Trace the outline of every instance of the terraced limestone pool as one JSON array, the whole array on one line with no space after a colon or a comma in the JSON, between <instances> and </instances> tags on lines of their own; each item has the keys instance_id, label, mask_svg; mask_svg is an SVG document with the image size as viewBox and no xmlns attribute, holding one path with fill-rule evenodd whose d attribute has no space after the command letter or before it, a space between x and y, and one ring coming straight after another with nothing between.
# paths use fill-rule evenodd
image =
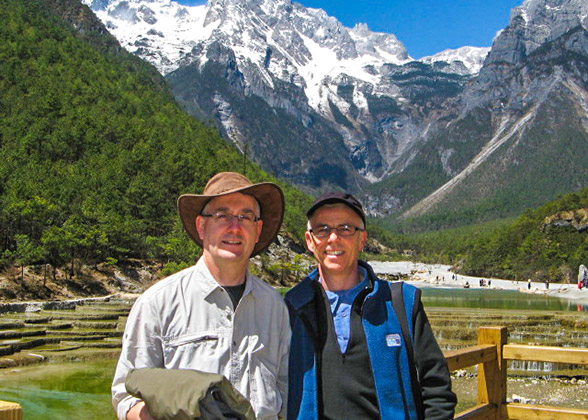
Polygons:
<instances>
[{"instance_id":1,"label":"terraced limestone pool","mask_svg":"<svg viewBox=\"0 0 588 420\"><path fill-rule=\"evenodd\" d=\"M133 302L112 299L108 302L87 304L68 310L43 310L31 313L0 314L0 367L0 400L16 401L22 405L25 419L116 419L110 401L110 385L119 350L126 316ZM509 342L564 346L584 347L588 336L588 313L576 305L559 299L507 291L447 289L423 289L423 300L433 328L443 349L448 350L476 344L479 325L504 325L508 327ZM508 373L515 373L508 381L509 396L515 394L538 403L585 408L584 396L588 390L584 380L588 373L582 367L548 364L512 366ZM474 369L456 373L453 383L460 401L458 412L474 404L477 387Z\"/></svg>"},{"instance_id":2,"label":"terraced limestone pool","mask_svg":"<svg viewBox=\"0 0 588 420\"><path fill-rule=\"evenodd\" d=\"M588 314L586 305L571 301L542 295L529 295L513 291L495 290L439 289L423 288L423 301L438 342L444 351L458 349L476 344L478 329L482 326L506 326L508 330L508 343L521 344L566 347L587 347L588 337ZM507 393L508 398L537 404L588 409L586 378L588 374L588 367L568 364L510 361L508 366ZM453 387L459 398L458 411L475 406L477 387L476 368L453 373Z\"/></svg>"},{"instance_id":3,"label":"terraced limestone pool","mask_svg":"<svg viewBox=\"0 0 588 420\"><path fill-rule=\"evenodd\" d=\"M23 408L24 419L116 419L110 401L110 386L116 361L120 352L121 339L127 314L132 305L131 301L113 299L107 302L89 303L73 307L68 310L43 310L32 312L0 314L0 368L0 400L19 402Z\"/></svg>"}]
</instances>

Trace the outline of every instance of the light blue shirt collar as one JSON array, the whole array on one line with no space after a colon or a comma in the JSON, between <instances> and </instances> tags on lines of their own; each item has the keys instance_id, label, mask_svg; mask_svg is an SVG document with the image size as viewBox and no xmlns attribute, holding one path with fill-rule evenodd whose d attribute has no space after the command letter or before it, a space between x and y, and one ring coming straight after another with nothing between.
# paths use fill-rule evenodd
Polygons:
<instances>
[{"instance_id":1,"label":"light blue shirt collar","mask_svg":"<svg viewBox=\"0 0 588 420\"><path fill-rule=\"evenodd\" d=\"M333 318L336 335L341 352L345 354L348 345L350 334L350 319L353 302L359 293L365 288L369 286L366 269L362 267L358 267L361 281L351 289L338 291L326 291L326 295L328 300Z\"/></svg>"}]
</instances>

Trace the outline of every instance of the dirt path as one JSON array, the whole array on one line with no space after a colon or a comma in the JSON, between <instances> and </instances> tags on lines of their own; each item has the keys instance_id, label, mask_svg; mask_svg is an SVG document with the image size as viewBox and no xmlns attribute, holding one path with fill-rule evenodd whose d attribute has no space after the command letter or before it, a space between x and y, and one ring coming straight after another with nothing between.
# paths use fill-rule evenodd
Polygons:
<instances>
[{"instance_id":1,"label":"dirt path","mask_svg":"<svg viewBox=\"0 0 588 420\"><path fill-rule=\"evenodd\" d=\"M548 288L544 282L530 282L530 288L528 282L491 278L483 278L487 285L480 287L480 277L459 275L452 272L450 266L437 264L428 264L408 262L370 262L376 273L391 274L402 274L409 275L410 281L417 285L421 282L434 287L462 288L468 283L471 288L493 289L500 290L515 290L520 292L547 295L582 302L588 302L588 289L578 289L576 284L567 284L551 283Z\"/></svg>"}]
</instances>

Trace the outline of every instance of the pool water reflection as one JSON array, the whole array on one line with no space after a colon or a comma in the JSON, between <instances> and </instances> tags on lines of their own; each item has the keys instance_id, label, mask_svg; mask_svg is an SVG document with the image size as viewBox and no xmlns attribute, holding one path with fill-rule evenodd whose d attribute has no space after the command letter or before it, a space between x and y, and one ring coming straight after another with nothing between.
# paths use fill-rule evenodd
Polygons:
<instances>
[{"instance_id":1,"label":"pool water reflection","mask_svg":"<svg viewBox=\"0 0 588 420\"><path fill-rule=\"evenodd\" d=\"M23 408L23 416L24 420L43 419L57 420L72 419L97 420L116 420L110 397L110 388L116 360L111 358L86 362L61 363L51 362L34 366L4 369L0 369L0 400L19 402ZM441 307L499 309L511 309L535 311L568 311L587 310L586 305L579 305L575 302L543 295L526 294L515 291L488 289L456 289L423 287L423 303L427 308Z\"/></svg>"},{"instance_id":2,"label":"pool water reflection","mask_svg":"<svg viewBox=\"0 0 588 420\"><path fill-rule=\"evenodd\" d=\"M447 307L501 309L534 310L563 311L588 311L588 305L576 302L572 300L559 298L540 294L527 294L512 290L480 289L459 289L426 287L422 289L422 299L425 307Z\"/></svg>"},{"instance_id":3,"label":"pool water reflection","mask_svg":"<svg viewBox=\"0 0 588 420\"><path fill-rule=\"evenodd\" d=\"M43 419L54 420L76 419L93 420L117 419L110 401L110 388L116 360L111 359L97 361L70 363L51 363L33 366L0 370L0 400L12 401L17 402L23 407L23 420Z\"/></svg>"}]
</instances>

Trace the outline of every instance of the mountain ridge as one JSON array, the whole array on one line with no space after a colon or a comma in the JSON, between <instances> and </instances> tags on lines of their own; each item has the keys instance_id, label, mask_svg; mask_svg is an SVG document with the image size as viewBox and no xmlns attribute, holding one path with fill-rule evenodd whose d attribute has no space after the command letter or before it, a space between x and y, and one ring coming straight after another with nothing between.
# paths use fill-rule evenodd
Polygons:
<instances>
[{"instance_id":1,"label":"mountain ridge","mask_svg":"<svg viewBox=\"0 0 588 420\"><path fill-rule=\"evenodd\" d=\"M414 61L393 34L372 33L365 24L348 29L319 9L310 9L286 0L213 0L192 10L167 0L150 1L85 0L127 48L149 60L159 60L165 34L156 30L122 34L120 17L154 29L165 5L182 22L194 22L201 34L178 50L177 69L165 74L179 103L191 114L213 122L227 140L236 144L239 150L273 174L313 194L326 189L348 189L366 201L369 213L375 216L405 217L442 212L446 202L466 185L482 182L477 189L487 195L480 200L492 201L509 182L488 168L489 157L513 164L503 153L514 153L535 124L542 124L530 110L551 109L553 114L562 111L545 104L560 101L581 120L576 137L582 142L586 132L586 72L583 61L588 54L585 38L588 6L579 0L528 0L512 10L509 25L497 34L490 49L461 48ZM575 181L562 183L562 193L588 182L588 174L582 171L563 177L575 177ZM488 217L521 211L526 205L521 201ZM552 197L538 191L532 203L537 204ZM500 180L492 189L479 176ZM188 30L178 23L176 33ZM530 182L519 175L515 182ZM534 162L525 162L532 173ZM517 137L514 146L505 146ZM561 141L557 132L553 141Z\"/></svg>"},{"instance_id":2,"label":"mountain ridge","mask_svg":"<svg viewBox=\"0 0 588 420\"><path fill-rule=\"evenodd\" d=\"M282 187L287 204L279 240L286 244L302 237L305 225L303 209L310 205L311 199L284 182L276 180L240 155L234 146L223 140L216 130L186 114L175 101L168 85L154 67L123 49L106 32L90 11L76 0L8 0L0 9L0 20L10 24L0 26L0 59L0 108L3 115L0 130L0 230L2 237L0 268L9 283L18 283L26 290L25 266L35 266L33 280L44 279L33 287L53 295L55 289L48 290L50 276L72 286L90 287L99 265L110 271L133 260L150 260L169 273L192 264L199 251L185 233L177 215L176 198L183 193L201 191L210 177L221 171L238 170L254 182L275 181Z\"/></svg>"}]
</instances>

